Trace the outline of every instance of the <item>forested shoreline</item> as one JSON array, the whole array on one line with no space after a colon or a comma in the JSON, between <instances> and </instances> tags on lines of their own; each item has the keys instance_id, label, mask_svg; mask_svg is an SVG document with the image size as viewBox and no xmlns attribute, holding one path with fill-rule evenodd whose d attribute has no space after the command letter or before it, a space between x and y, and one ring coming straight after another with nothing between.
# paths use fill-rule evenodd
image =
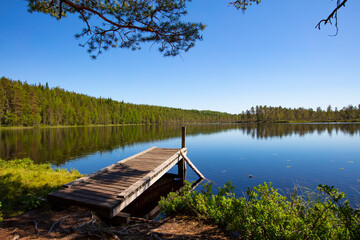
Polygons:
<instances>
[{"instance_id":1,"label":"forested shoreline","mask_svg":"<svg viewBox=\"0 0 360 240\"><path fill-rule=\"evenodd\" d=\"M252 107L250 110L244 111L239 115L239 122L256 122L260 123L265 122L279 123L284 122L284 123L293 122L360 122L360 103L358 106L354 106L350 105L339 110L338 107L334 109L329 105L325 111L319 107L315 110L311 109L299 108L290 109L292 108L275 107L261 106Z\"/></svg>"},{"instance_id":2,"label":"forested shoreline","mask_svg":"<svg viewBox=\"0 0 360 240\"><path fill-rule=\"evenodd\" d=\"M316 110L301 108L295 109L279 107L257 106L250 109L239 114L232 114L205 110L201 111L197 110L183 110L183 109L141 104L134 104L116 101L109 98L97 98L77 93L64 90L59 87L49 88L48 84L44 85L32 85L25 82L11 80L3 76L0 80L0 126L75 126L133 124L167 124L200 123L260 123L269 122L273 123L280 122L360 122L360 104L357 106L350 105L339 110L330 106L326 110L322 110L319 106Z\"/></svg>"},{"instance_id":3,"label":"forested shoreline","mask_svg":"<svg viewBox=\"0 0 360 240\"><path fill-rule=\"evenodd\" d=\"M175 108L145 105L141 105L115 101L111 99L97 98L64 90L58 87L50 88L46 85L32 85L18 81L13 81L3 76L0 80L0 122L2 126L57 126L61 125L65 126L82 125L139 124L160 124L164 123L168 124L181 123L220 123L237 122L238 115L212 111L184 110Z\"/></svg>"}]
</instances>

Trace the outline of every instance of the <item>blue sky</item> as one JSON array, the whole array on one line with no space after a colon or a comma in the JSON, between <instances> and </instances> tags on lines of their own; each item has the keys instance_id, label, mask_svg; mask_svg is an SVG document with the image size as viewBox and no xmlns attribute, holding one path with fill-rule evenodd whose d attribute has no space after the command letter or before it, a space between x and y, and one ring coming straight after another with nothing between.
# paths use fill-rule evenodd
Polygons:
<instances>
[{"instance_id":1,"label":"blue sky","mask_svg":"<svg viewBox=\"0 0 360 240\"><path fill-rule=\"evenodd\" d=\"M59 86L64 89L97 97L101 97L139 104L147 104L199 110L206 109L234 113L238 113L256 105L314 108L318 106L325 108L330 104L334 107L360 104L360 16L360 1L350 0L346 7L339 12L339 34L335 37L327 36L335 32L335 27L325 27L320 31L314 28L318 21L328 15L335 6L335 1L325 0L288 0L264 1L260 5L249 8L245 14L228 6L226 0L196 0L188 4L188 14L185 19L206 23L207 27L203 34L204 40L196 44L195 48L179 57L172 58L163 57L155 47L144 46L140 51L113 49L99 56L97 60L91 60L85 49L78 46L80 42L74 38L74 34L80 32L83 26L77 17L69 17L59 21L44 14L31 14L27 12L27 4L25 0L1 1L0 8L0 75L16 80L26 81L31 84L48 82L51 87Z\"/></svg>"}]
</instances>

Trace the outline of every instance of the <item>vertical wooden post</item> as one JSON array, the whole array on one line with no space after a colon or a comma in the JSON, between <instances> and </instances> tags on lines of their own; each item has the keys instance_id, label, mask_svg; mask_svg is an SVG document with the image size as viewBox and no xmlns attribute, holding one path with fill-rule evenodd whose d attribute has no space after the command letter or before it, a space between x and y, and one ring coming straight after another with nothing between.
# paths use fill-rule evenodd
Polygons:
<instances>
[{"instance_id":1,"label":"vertical wooden post","mask_svg":"<svg viewBox=\"0 0 360 240\"><path fill-rule=\"evenodd\" d=\"M178 175L183 184L186 179L186 174L187 168L185 159L183 159L179 161L178 166ZM184 125L182 128L182 135L181 148L185 148L186 146L186 128Z\"/></svg>"},{"instance_id":2,"label":"vertical wooden post","mask_svg":"<svg viewBox=\"0 0 360 240\"><path fill-rule=\"evenodd\" d=\"M186 146L186 128L184 125L182 128L182 137L181 148L185 148Z\"/></svg>"}]
</instances>

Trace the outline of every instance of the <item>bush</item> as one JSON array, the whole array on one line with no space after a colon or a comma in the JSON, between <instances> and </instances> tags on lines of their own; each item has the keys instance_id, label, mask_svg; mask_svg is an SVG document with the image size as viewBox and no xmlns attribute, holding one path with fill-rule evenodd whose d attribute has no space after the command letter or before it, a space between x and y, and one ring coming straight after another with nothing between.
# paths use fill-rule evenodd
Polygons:
<instances>
[{"instance_id":1,"label":"bush","mask_svg":"<svg viewBox=\"0 0 360 240\"><path fill-rule=\"evenodd\" d=\"M159 203L162 208L167 214L178 213L182 213L194 215L201 219L210 221L218 225L228 232L245 239L356 239L360 239L360 215L359 210L353 209L345 198L345 195L332 187L321 185L318 186L318 192L317 196L293 195L288 198L279 194L277 190L273 188L272 184L264 184L248 189L245 197L236 198L234 192L234 188L229 181L223 188L219 188L218 194L212 194L212 184L203 184L203 188L201 192L191 191L190 184L187 184L182 195L173 193L169 194L167 198L162 198Z\"/></svg>"}]
</instances>

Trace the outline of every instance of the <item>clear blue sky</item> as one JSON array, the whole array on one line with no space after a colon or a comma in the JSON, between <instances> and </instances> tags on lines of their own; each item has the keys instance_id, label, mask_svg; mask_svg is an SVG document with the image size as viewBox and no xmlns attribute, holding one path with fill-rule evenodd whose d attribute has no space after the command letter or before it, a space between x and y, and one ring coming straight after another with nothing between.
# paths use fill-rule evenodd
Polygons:
<instances>
[{"instance_id":1,"label":"clear blue sky","mask_svg":"<svg viewBox=\"0 0 360 240\"><path fill-rule=\"evenodd\" d=\"M325 108L329 105L340 107L360 104L360 1L352 0L339 12L339 34L335 37L327 36L335 32L335 27L326 27L320 31L314 28L318 21L327 16L335 6L336 1L324 0L290 0L264 1L260 5L249 8L245 14L227 6L226 0L196 0L188 4L188 20L204 22L208 26L203 33L204 40L197 43L194 48L180 57L170 58L163 57L154 47L144 46L142 50L134 52L129 50L113 49L99 56L97 60L91 60L85 49L78 46L80 42L74 38L74 34L80 32L83 26L78 17L69 17L59 21L44 14L31 14L27 12L27 4L25 0L0 0L0 75L16 80L26 81L31 84L48 82L51 87L59 86L64 89L97 97L110 98L138 104L147 104L199 110L207 109L234 113L238 113L256 105L314 108L318 106Z\"/></svg>"}]
</instances>

